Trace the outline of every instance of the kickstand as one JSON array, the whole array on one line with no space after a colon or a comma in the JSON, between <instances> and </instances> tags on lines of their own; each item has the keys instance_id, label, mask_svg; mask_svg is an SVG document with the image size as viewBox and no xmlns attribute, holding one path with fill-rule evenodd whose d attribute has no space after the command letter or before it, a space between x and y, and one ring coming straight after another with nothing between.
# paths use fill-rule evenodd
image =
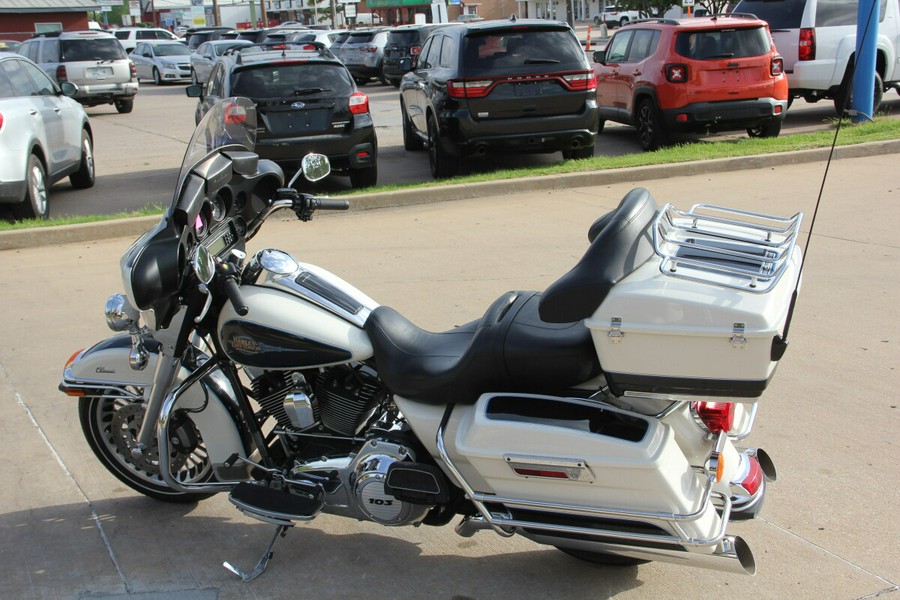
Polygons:
<instances>
[{"instance_id":1,"label":"kickstand","mask_svg":"<svg viewBox=\"0 0 900 600\"><path fill-rule=\"evenodd\" d=\"M273 555L272 549L279 537L285 537L289 526L287 525L278 525L271 541L266 548L255 568L251 573L246 573L226 561L222 564L226 569L238 576L246 583L252 581L264 573L267 567L269 561Z\"/></svg>"}]
</instances>

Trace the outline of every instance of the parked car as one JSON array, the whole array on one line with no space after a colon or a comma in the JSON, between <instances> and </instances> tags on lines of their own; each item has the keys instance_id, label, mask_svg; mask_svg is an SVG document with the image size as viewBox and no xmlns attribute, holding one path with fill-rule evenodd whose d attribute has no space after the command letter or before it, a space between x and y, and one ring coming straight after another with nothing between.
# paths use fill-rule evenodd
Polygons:
<instances>
[{"instance_id":1,"label":"parked car","mask_svg":"<svg viewBox=\"0 0 900 600\"><path fill-rule=\"evenodd\" d=\"M87 188L94 185L93 135L88 117L81 105L70 97L77 94L77 86L65 81L61 88L33 62L23 56L0 51L0 203L11 206L14 216L18 218L46 218L49 213L48 191L54 183L68 176L74 188Z\"/></svg>"},{"instance_id":2,"label":"parked car","mask_svg":"<svg viewBox=\"0 0 900 600\"><path fill-rule=\"evenodd\" d=\"M276 28L260 28L258 29L237 30L234 39L245 40L258 44L266 42L272 37L282 42L289 31Z\"/></svg>"},{"instance_id":3,"label":"parked car","mask_svg":"<svg viewBox=\"0 0 900 600\"><path fill-rule=\"evenodd\" d=\"M639 11L622 9L616 6L608 6L595 16L594 15L593 21L595 25L606 24L608 28L619 27L623 26L633 21L646 17L647 15L642 16Z\"/></svg>"},{"instance_id":4,"label":"parked car","mask_svg":"<svg viewBox=\"0 0 900 600\"><path fill-rule=\"evenodd\" d=\"M18 48L22 45L22 42L14 40L0 40L0 52L17 52Z\"/></svg>"},{"instance_id":5,"label":"parked car","mask_svg":"<svg viewBox=\"0 0 900 600\"><path fill-rule=\"evenodd\" d=\"M306 154L315 152L327 155L334 171L349 176L352 186L358 188L374 186L377 181L377 138L367 96L358 90L347 68L322 45L312 44L316 48L308 50L265 51L255 47L222 55L214 66L206 86L187 86L187 96L199 98L196 114L197 122L219 100L232 96L246 96L257 105L258 117L256 150L262 158L271 159L284 165L286 169L295 168Z\"/></svg>"},{"instance_id":6,"label":"parked car","mask_svg":"<svg viewBox=\"0 0 900 600\"><path fill-rule=\"evenodd\" d=\"M138 43L145 41L152 41L157 40L182 42L183 40L166 29L158 28L126 27L114 29L113 33L128 53L133 52Z\"/></svg>"},{"instance_id":7,"label":"parked car","mask_svg":"<svg viewBox=\"0 0 900 600\"><path fill-rule=\"evenodd\" d=\"M234 28L225 26L210 26L189 29L186 34L187 45L192 50L196 49L199 45L205 42L219 39L225 34L235 31Z\"/></svg>"},{"instance_id":8,"label":"parked car","mask_svg":"<svg viewBox=\"0 0 900 600\"><path fill-rule=\"evenodd\" d=\"M294 32L287 35L286 42L293 44L300 44L313 42L317 42L322 44L329 49L339 35L346 33L349 37L349 31L345 30L308 30L304 31Z\"/></svg>"},{"instance_id":9,"label":"parked car","mask_svg":"<svg viewBox=\"0 0 900 600\"><path fill-rule=\"evenodd\" d=\"M342 59L342 48L345 42L349 39L351 31L345 30L339 33L333 40L329 48L332 53L340 60Z\"/></svg>"},{"instance_id":10,"label":"parked car","mask_svg":"<svg viewBox=\"0 0 900 600\"><path fill-rule=\"evenodd\" d=\"M245 40L224 40L220 39L202 43L197 48L190 56L191 72L191 82L194 84L202 84L208 82L209 74L218 58L227 51L233 49L251 46L252 42Z\"/></svg>"},{"instance_id":11,"label":"parked car","mask_svg":"<svg viewBox=\"0 0 900 600\"><path fill-rule=\"evenodd\" d=\"M383 72L383 66L384 48L387 40L388 32L384 30L369 29L352 31L346 42L342 45L340 59L345 64L356 81L360 85L365 85L371 78L377 78L384 84L388 83Z\"/></svg>"},{"instance_id":12,"label":"parked car","mask_svg":"<svg viewBox=\"0 0 900 600\"><path fill-rule=\"evenodd\" d=\"M384 76L388 83L398 88L404 73L400 67L401 60L410 58L413 62L418 58L425 41L430 33L441 24L417 24L415 25L405 25L389 30L384 48L383 69Z\"/></svg>"},{"instance_id":13,"label":"parked car","mask_svg":"<svg viewBox=\"0 0 900 600\"><path fill-rule=\"evenodd\" d=\"M435 179L451 176L457 172L463 158L494 153L549 153L562 151L564 158L585 158L593 155L599 120L596 103L595 76L572 29L565 23L540 20L510 19L451 25L435 29L427 40L415 67L403 77L400 87L404 146L408 151L428 147L431 171ZM404 69L412 61L404 58Z\"/></svg>"},{"instance_id":14,"label":"parked car","mask_svg":"<svg viewBox=\"0 0 900 600\"><path fill-rule=\"evenodd\" d=\"M735 7L735 12L749 12L769 23L777 49L783 57L791 98L803 97L808 103L831 98L839 115L849 106L848 99L852 90L851 70L856 44L857 1L839 0L744 0ZM874 97L874 108L877 112L886 86L900 89L900 66L897 58L900 51L900 8L895 0L883 0L880 5Z\"/></svg>"},{"instance_id":15,"label":"parked car","mask_svg":"<svg viewBox=\"0 0 900 600\"><path fill-rule=\"evenodd\" d=\"M42 34L28 40L17 51L35 62L58 84L68 81L78 85L75 99L85 106L94 106L113 103L119 113L130 113L133 109L134 98L139 89L135 67L120 43L111 33L94 31L75 31Z\"/></svg>"},{"instance_id":16,"label":"parked car","mask_svg":"<svg viewBox=\"0 0 900 600\"><path fill-rule=\"evenodd\" d=\"M164 83L185 82L190 81L191 77L190 57L192 53L183 43L171 41L140 42L130 56L135 65L139 79L152 79L157 86Z\"/></svg>"},{"instance_id":17,"label":"parked car","mask_svg":"<svg viewBox=\"0 0 900 600\"><path fill-rule=\"evenodd\" d=\"M623 27L610 40L605 50L594 52L594 69L597 75L597 102L601 118L636 126L642 149L653 150L668 143L671 132L708 132L746 129L750 136L774 137L779 134L787 106L787 81L783 72L783 60L776 50L766 23L749 15L741 17L704 17L681 20L662 19L646 21Z\"/></svg>"}]
</instances>

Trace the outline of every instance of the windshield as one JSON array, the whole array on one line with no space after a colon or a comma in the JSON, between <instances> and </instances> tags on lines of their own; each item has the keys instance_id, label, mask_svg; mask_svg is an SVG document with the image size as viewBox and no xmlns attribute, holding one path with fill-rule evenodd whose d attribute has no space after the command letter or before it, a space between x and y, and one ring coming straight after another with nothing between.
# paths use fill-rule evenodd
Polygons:
<instances>
[{"instance_id":1,"label":"windshield","mask_svg":"<svg viewBox=\"0 0 900 600\"><path fill-rule=\"evenodd\" d=\"M159 44L154 46L157 56L188 56L192 53L191 50L181 43L175 43L171 44Z\"/></svg>"},{"instance_id":2,"label":"windshield","mask_svg":"<svg viewBox=\"0 0 900 600\"><path fill-rule=\"evenodd\" d=\"M178 183L175 189L175 200L179 196L184 180L194 167L217 149L227 146L239 145L250 151L254 150L256 139L257 116L254 103L250 99L239 97L224 98L214 105L199 122L187 147L178 178Z\"/></svg>"}]
</instances>

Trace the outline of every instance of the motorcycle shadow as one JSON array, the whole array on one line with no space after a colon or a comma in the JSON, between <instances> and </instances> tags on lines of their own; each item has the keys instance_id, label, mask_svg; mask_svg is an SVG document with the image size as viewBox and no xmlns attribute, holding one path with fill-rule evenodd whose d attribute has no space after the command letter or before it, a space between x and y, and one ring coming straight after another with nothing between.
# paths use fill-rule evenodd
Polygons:
<instances>
[{"instance_id":1,"label":"motorcycle shadow","mask_svg":"<svg viewBox=\"0 0 900 600\"><path fill-rule=\"evenodd\" d=\"M606 567L580 561L522 538L503 539L490 532L481 532L470 538L461 538L450 527L389 528L323 514L310 524L294 527L276 545L268 569L261 577L247 585L221 567L224 560L250 571L274 533L274 527L239 515L223 495L194 504L170 505L140 497L119 497L92 502L95 520L86 504L70 504L0 515L3 546L29 548L19 553L3 552L8 573L19 574L9 591L20 589L41 597L58 597L59 588L90 594L187 591L216 592L217 599L255 597L273 598L373 598L470 600L476 598L607 598L642 586L637 567Z\"/></svg>"}]
</instances>

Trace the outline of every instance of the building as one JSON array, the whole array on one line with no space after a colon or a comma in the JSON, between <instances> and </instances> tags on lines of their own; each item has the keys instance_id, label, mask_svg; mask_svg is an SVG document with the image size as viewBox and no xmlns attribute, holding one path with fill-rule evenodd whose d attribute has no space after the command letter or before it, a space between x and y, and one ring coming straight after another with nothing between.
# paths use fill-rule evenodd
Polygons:
<instances>
[{"instance_id":1,"label":"building","mask_svg":"<svg viewBox=\"0 0 900 600\"><path fill-rule=\"evenodd\" d=\"M44 32L68 30L84 30L89 28L89 13L101 10L100 3L94 0L0 0L0 37L7 39L25 40L37 33Z\"/></svg>"}]
</instances>

